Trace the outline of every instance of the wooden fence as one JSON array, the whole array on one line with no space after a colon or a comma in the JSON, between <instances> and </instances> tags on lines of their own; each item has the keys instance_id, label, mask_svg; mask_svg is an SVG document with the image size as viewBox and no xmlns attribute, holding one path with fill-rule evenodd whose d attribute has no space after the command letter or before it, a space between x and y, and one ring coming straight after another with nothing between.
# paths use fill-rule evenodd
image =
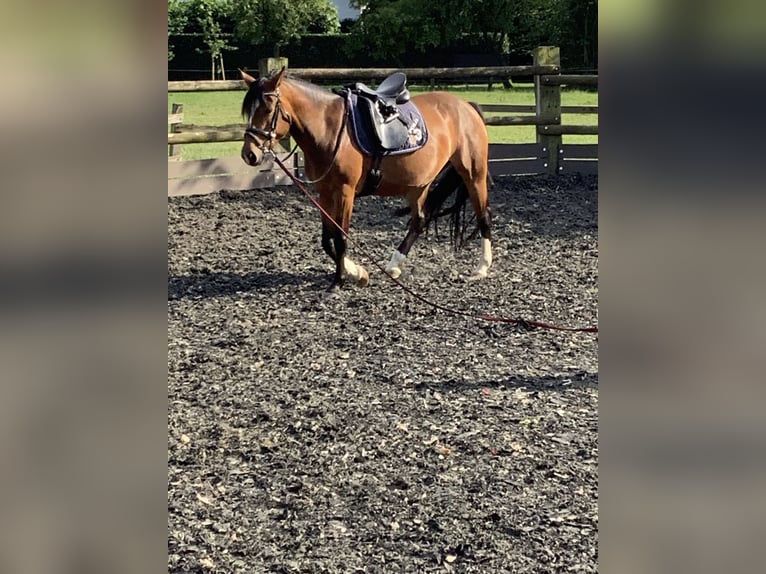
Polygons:
<instances>
[{"instance_id":1,"label":"wooden fence","mask_svg":"<svg viewBox=\"0 0 766 574\"><path fill-rule=\"evenodd\" d=\"M255 168L248 166L239 156L214 159L176 162L168 162L168 196L197 195L212 193L222 190L244 190L292 184L288 176L269 159L264 161L262 165ZM302 156L296 153L293 157L293 171L300 173ZM288 152L277 153L281 161L286 161Z\"/></svg>"},{"instance_id":2,"label":"wooden fence","mask_svg":"<svg viewBox=\"0 0 766 574\"><path fill-rule=\"evenodd\" d=\"M182 130L184 116L183 111L183 104L172 103L171 113L168 117L168 123L170 134L178 133ZM168 155L171 160L180 160L180 156L181 146L176 143L171 143L169 140L168 151Z\"/></svg>"},{"instance_id":3,"label":"wooden fence","mask_svg":"<svg viewBox=\"0 0 766 574\"><path fill-rule=\"evenodd\" d=\"M598 173L598 144L562 145L562 136L570 134L598 134L598 125L562 125L562 114L598 114L598 106L561 106L561 85L598 85L597 75L570 75L560 74L559 47L539 47L534 52L534 65L528 66L461 68L425 68L403 69L410 79L456 78L467 79L507 78L513 75L533 75L535 88L535 105L482 105L486 125L499 126L536 125L537 142L533 144L490 144L490 174L495 175L528 175L537 174ZM247 166L239 157L181 162L176 161L179 146L183 144L242 141L244 128L238 125L213 127L183 124L182 109L174 108L170 117L168 184L168 196L208 193L223 189L250 189L290 183L289 178L270 163L256 168ZM308 80L316 81L360 79L379 80L398 70L377 68L363 69L329 69L290 69L294 74ZM244 83L238 80L223 81L168 82L168 91L244 90ZM270 58L259 63L261 75L280 66L284 62ZM299 153L294 156L293 168L300 172L303 156ZM526 115L490 115L494 113Z\"/></svg>"}]
</instances>

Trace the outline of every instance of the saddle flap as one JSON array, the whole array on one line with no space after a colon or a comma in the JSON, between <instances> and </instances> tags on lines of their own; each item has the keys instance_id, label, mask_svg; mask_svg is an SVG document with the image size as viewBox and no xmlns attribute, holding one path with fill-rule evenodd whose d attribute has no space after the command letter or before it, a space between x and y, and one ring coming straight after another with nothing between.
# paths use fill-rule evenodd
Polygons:
<instances>
[{"instance_id":1,"label":"saddle flap","mask_svg":"<svg viewBox=\"0 0 766 574\"><path fill-rule=\"evenodd\" d=\"M346 85L333 91L348 100L351 134L356 144L363 153L368 156L385 155L396 155L410 153L419 149L425 145L428 139L428 134L423 117L414 103L409 100L409 93L405 89L407 102L397 104L395 100L383 98L368 88L371 95L362 88L363 84L356 83ZM396 87L405 81L404 73L399 78L395 78L385 88Z\"/></svg>"},{"instance_id":2,"label":"saddle flap","mask_svg":"<svg viewBox=\"0 0 766 574\"><path fill-rule=\"evenodd\" d=\"M365 114L369 119L370 126L380 146L385 150L395 150L400 149L405 146L409 138L408 127L395 106L388 106L384 103L379 101L374 101L367 98L358 98L358 102L361 108L365 110Z\"/></svg>"}]
</instances>

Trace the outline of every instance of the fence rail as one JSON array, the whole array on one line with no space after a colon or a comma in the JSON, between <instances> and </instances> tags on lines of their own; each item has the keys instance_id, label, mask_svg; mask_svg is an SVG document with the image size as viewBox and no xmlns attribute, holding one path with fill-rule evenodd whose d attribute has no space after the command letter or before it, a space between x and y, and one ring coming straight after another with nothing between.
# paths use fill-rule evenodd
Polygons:
<instances>
[{"instance_id":1,"label":"fence rail","mask_svg":"<svg viewBox=\"0 0 766 574\"><path fill-rule=\"evenodd\" d=\"M527 105L523 104L480 104L483 112L508 113L536 113L536 106L531 104ZM598 114L598 106L587 105L573 106L567 106L561 105L561 112L565 114Z\"/></svg>"},{"instance_id":2,"label":"fence rail","mask_svg":"<svg viewBox=\"0 0 766 574\"><path fill-rule=\"evenodd\" d=\"M176 133L168 133L168 144L210 143L242 141L244 125L206 126L180 123L176 127ZM484 112L501 113L526 113L531 115L485 116L485 124L493 126L510 126L514 125L543 126L548 125L550 121L559 122L561 120L545 120L534 116L535 105L497 104L479 104ZM598 114L598 106L561 106L561 114ZM563 126L562 134L598 134L597 126ZM545 133L557 133L555 128Z\"/></svg>"},{"instance_id":3,"label":"fence rail","mask_svg":"<svg viewBox=\"0 0 766 574\"><path fill-rule=\"evenodd\" d=\"M429 68L291 68L289 72L308 81L351 80L380 80L397 71L403 72L411 79L433 80L438 79L484 79L491 78L500 79L512 76L529 76L549 74L557 74L560 70L559 65L548 65L544 66L501 66L479 67ZM246 85L240 80L204 80L200 81L168 81L168 92L209 91L221 91L244 90Z\"/></svg>"},{"instance_id":4,"label":"fence rail","mask_svg":"<svg viewBox=\"0 0 766 574\"><path fill-rule=\"evenodd\" d=\"M245 126L230 125L226 126L199 126L188 124L179 124L176 132L168 133L168 145L174 145L196 143L216 143L242 141ZM523 116L485 116L485 125L496 126L547 126L551 120L543 119L533 115ZM563 132L567 133L587 133L585 132ZM592 131L588 133L598 133Z\"/></svg>"},{"instance_id":5,"label":"fence rail","mask_svg":"<svg viewBox=\"0 0 766 574\"><path fill-rule=\"evenodd\" d=\"M538 133L552 136L571 135L598 135L598 125L551 125L547 124L538 127Z\"/></svg>"},{"instance_id":6,"label":"fence rail","mask_svg":"<svg viewBox=\"0 0 766 574\"><path fill-rule=\"evenodd\" d=\"M212 126L202 129L192 129L175 133L168 133L168 144L213 143L242 141L244 132L244 126L238 129L224 129Z\"/></svg>"},{"instance_id":7,"label":"fence rail","mask_svg":"<svg viewBox=\"0 0 766 574\"><path fill-rule=\"evenodd\" d=\"M569 85L592 86L598 86L598 75L562 75L547 75L541 76L540 82L545 85Z\"/></svg>"}]
</instances>

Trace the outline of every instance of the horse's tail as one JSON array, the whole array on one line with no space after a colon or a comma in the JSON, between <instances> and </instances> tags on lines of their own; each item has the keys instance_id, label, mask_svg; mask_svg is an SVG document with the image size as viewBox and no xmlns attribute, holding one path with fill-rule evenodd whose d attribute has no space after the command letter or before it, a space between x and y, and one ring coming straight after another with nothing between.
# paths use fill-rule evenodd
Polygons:
<instances>
[{"instance_id":1,"label":"horse's tail","mask_svg":"<svg viewBox=\"0 0 766 574\"><path fill-rule=\"evenodd\" d=\"M456 250L462 247L466 225L465 218L465 208L469 195L464 181L452 165L448 163L443 169L430 189L424 205L424 213L427 227L432 224L436 225L439 219L444 216L449 216L450 236L453 246ZM455 196L454 204L446 209L441 209L444 204L454 192Z\"/></svg>"}]
</instances>

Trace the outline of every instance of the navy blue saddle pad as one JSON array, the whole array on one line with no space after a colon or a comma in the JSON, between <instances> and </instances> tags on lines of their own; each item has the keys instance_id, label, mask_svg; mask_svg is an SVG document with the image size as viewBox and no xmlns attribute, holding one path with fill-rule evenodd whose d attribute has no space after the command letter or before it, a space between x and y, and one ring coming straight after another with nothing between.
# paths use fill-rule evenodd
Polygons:
<instances>
[{"instance_id":1,"label":"navy blue saddle pad","mask_svg":"<svg viewBox=\"0 0 766 574\"><path fill-rule=\"evenodd\" d=\"M399 113L386 122L399 122L400 126L395 126L393 130L382 129L384 142L373 124L375 111L371 108L379 104L374 101L351 92L346 92L346 97L350 112L349 116L352 136L359 149L366 155L399 155L413 152L423 147L428 139L427 129L421 113L414 103L410 101L396 105Z\"/></svg>"}]
</instances>

